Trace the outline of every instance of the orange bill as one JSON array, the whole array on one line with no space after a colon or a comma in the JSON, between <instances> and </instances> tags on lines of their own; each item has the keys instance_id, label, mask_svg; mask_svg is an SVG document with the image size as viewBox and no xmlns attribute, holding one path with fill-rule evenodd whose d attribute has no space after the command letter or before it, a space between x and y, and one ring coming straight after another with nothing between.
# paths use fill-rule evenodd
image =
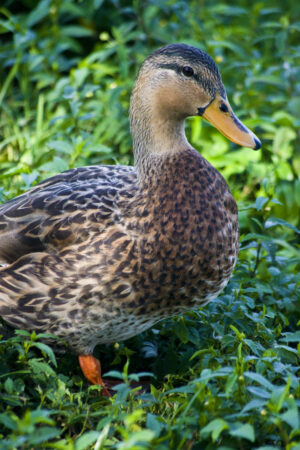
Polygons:
<instances>
[{"instance_id":1,"label":"orange bill","mask_svg":"<svg viewBox=\"0 0 300 450\"><path fill-rule=\"evenodd\" d=\"M202 116L205 119L218 129L223 135L236 144L257 150L261 147L261 143L254 133L243 124L235 115L227 99L225 101L218 93L216 98L207 106Z\"/></svg>"}]
</instances>

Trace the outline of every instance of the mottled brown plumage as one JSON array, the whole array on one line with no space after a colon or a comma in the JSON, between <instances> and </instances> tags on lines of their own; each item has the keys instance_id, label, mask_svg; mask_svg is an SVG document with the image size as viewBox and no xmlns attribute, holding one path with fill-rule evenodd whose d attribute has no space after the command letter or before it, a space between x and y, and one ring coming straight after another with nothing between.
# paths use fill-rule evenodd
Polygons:
<instances>
[{"instance_id":1,"label":"mottled brown plumage","mask_svg":"<svg viewBox=\"0 0 300 450\"><path fill-rule=\"evenodd\" d=\"M143 331L161 319L201 306L215 298L228 282L237 258L239 237L236 204L224 179L187 141L184 132L184 120L187 116L201 114L209 116L213 105L227 104L226 123L219 128L236 143L245 138L244 144L258 149L258 142L253 134L240 123L230 108L217 66L209 56L197 49L179 44L163 48L148 57L141 68L132 94L130 115L135 159L135 167L113 166L99 166L74 169L53 177L0 207L0 262L7 264L0 269L0 315L10 324L15 327L55 334L68 342L70 347L79 355L91 355L96 344L109 343L126 339ZM193 68L193 76L190 70L182 69L187 66ZM230 120L232 130L225 129Z\"/></svg>"}]
</instances>

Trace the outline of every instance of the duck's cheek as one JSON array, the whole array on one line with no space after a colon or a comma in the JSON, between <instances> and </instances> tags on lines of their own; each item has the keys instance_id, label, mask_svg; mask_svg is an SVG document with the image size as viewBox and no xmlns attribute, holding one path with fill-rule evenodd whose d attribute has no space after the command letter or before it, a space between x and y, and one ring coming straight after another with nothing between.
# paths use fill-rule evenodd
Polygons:
<instances>
[{"instance_id":1,"label":"duck's cheek","mask_svg":"<svg viewBox=\"0 0 300 450\"><path fill-rule=\"evenodd\" d=\"M185 82L184 84L176 82L173 80L169 80L167 86L162 89L159 89L154 100L157 107L155 109L157 113L169 118L174 117L174 119L183 120L187 117L198 115L198 109L206 106L211 100L209 96L199 88L193 80Z\"/></svg>"},{"instance_id":2,"label":"duck's cheek","mask_svg":"<svg viewBox=\"0 0 300 450\"><path fill-rule=\"evenodd\" d=\"M185 109L185 117L190 116L195 116L200 115L198 111L204 111L206 106L211 102L211 98L206 92L199 88L195 81L191 80L192 87L189 87L189 89L183 89L181 93L181 97L180 104L182 109Z\"/></svg>"}]
</instances>

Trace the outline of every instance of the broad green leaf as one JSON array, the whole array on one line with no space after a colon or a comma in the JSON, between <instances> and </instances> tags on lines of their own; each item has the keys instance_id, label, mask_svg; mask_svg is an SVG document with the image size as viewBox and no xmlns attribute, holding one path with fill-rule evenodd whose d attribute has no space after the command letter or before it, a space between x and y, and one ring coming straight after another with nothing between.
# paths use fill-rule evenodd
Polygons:
<instances>
[{"instance_id":1,"label":"broad green leaf","mask_svg":"<svg viewBox=\"0 0 300 450\"><path fill-rule=\"evenodd\" d=\"M243 424L237 428L229 431L230 435L237 437L246 439L252 442L256 441L255 440L255 436L254 427L250 424Z\"/></svg>"},{"instance_id":2,"label":"broad green leaf","mask_svg":"<svg viewBox=\"0 0 300 450\"><path fill-rule=\"evenodd\" d=\"M225 394L227 398L229 397L238 378L237 374L235 373L231 373L227 378L225 388Z\"/></svg>"},{"instance_id":3,"label":"broad green leaf","mask_svg":"<svg viewBox=\"0 0 300 450\"><path fill-rule=\"evenodd\" d=\"M256 410L256 411L262 408L266 403L264 400L253 399L255 400L252 400L248 403L246 404L242 410L242 413L252 410Z\"/></svg>"},{"instance_id":4,"label":"broad green leaf","mask_svg":"<svg viewBox=\"0 0 300 450\"><path fill-rule=\"evenodd\" d=\"M273 144L273 151L282 157L285 157L290 158L292 154L292 147L289 143L297 137L297 135L295 131L290 127L279 127L275 134Z\"/></svg>"},{"instance_id":5,"label":"broad green leaf","mask_svg":"<svg viewBox=\"0 0 300 450\"><path fill-rule=\"evenodd\" d=\"M212 12L217 14L221 14L232 17L233 16L240 16L248 13L247 9L239 6L229 5L220 3L215 5L211 7Z\"/></svg>"},{"instance_id":6,"label":"broad green leaf","mask_svg":"<svg viewBox=\"0 0 300 450\"><path fill-rule=\"evenodd\" d=\"M28 362L29 366L31 366L33 370L36 374L45 374L49 376L55 376L55 372L54 371L50 366L50 365L35 358L34 359L30 359Z\"/></svg>"},{"instance_id":7,"label":"broad green leaf","mask_svg":"<svg viewBox=\"0 0 300 450\"><path fill-rule=\"evenodd\" d=\"M300 230L296 227L284 220L279 218L269 218L265 223L264 225L266 229L279 225L282 226L289 228L298 234L300 234Z\"/></svg>"},{"instance_id":8,"label":"broad green leaf","mask_svg":"<svg viewBox=\"0 0 300 450\"><path fill-rule=\"evenodd\" d=\"M70 36L75 37L87 37L92 35L93 33L93 31L87 28L81 26L73 25L69 25L67 26L63 26L61 30L62 35Z\"/></svg>"},{"instance_id":9,"label":"broad green leaf","mask_svg":"<svg viewBox=\"0 0 300 450\"><path fill-rule=\"evenodd\" d=\"M49 141L47 145L48 147L56 150L59 152L65 153L68 154L72 154L74 151L74 145L67 141L64 141L58 140L56 141Z\"/></svg>"},{"instance_id":10,"label":"broad green leaf","mask_svg":"<svg viewBox=\"0 0 300 450\"><path fill-rule=\"evenodd\" d=\"M208 43L209 46L220 48L226 48L230 50L234 53L242 57L245 51L242 47L236 44L231 41L227 40L217 41L209 40Z\"/></svg>"},{"instance_id":11,"label":"broad green leaf","mask_svg":"<svg viewBox=\"0 0 300 450\"><path fill-rule=\"evenodd\" d=\"M253 372L247 372L249 371L243 373L244 377L246 377L254 381L255 381L266 388L272 391L274 389L274 385L268 381L265 377L260 374Z\"/></svg>"},{"instance_id":12,"label":"broad green leaf","mask_svg":"<svg viewBox=\"0 0 300 450\"><path fill-rule=\"evenodd\" d=\"M35 445L40 444L47 441L59 436L62 432L59 428L44 426L36 430L32 433L30 435L27 442L31 445Z\"/></svg>"},{"instance_id":13,"label":"broad green leaf","mask_svg":"<svg viewBox=\"0 0 300 450\"><path fill-rule=\"evenodd\" d=\"M100 450L102 449L105 442L109 433L110 428L110 424L108 424L104 426L102 430L99 434L99 435L95 444L94 450Z\"/></svg>"},{"instance_id":14,"label":"broad green leaf","mask_svg":"<svg viewBox=\"0 0 300 450\"><path fill-rule=\"evenodd\" d=\"M165 394L178 393L185 393L189 394L194 393L195 389L196 388L192 385L186 385L166 391ZM197 381L196 379L195 381Z\"/></svg>"},{"instance_id":15,"label":"broad green leaf","mask_svg":"<svg viewBox=\"0 0 300 450\"><path fill-rule=\"evenodd\" d=\"M19 329L15 330L15 334L18 335L24 336L26 337L30 337L31 335L32 334L25 330L17 330Z\"/></svg>"},{"instance_id":16,"label":"broad green leaf","mask_svg":"<svg viewBox=\"0 0 300 450\"><path fill-rule=\"evenodd\" d=\"M272 394L271 398L271 402L269 406L271 408L273 407L276 413L279 413L283 405L283 403L287 397L288 396L291 382L291 377L290 374L287 382L285 386L274 388Z\"/></svg>"},{"instance_id":17,"label":"broad green leaf","mask_svg":"<svg viewBox=\"0 0 300 450\"><path fill-rule=\"evenodd\" d=\"M256 200L255 204L256 206L257 211L260 211L265 204L269 201L269 198L263 197L257 197Z\"/></svg>"},{"instance_id":18,"label":"broad green leaf","mask_svg":"<svg viewBox=\"0 0 300 450\"><path fill-rule=\"evenodd\" d=\"M269 445L265 446L258 447L254 450L282 450L282 448L275 446L267 446Z\"/></svg>"},{"instance_id":19,"label":"broad green leaf","mask_svg":"<svg viewBox=\"0 0 300 450\"><path fill-rule=\"evenodd\" d=\"M3 405L5 404L13 406L20 406L20 407L24 406L24 402L20 400L20 398L19 394L15 395L16 394L9 394L1 393L1 401Z\"/></svg>"},{"instance_id":20,"label":"broad green leaf","mask_svg":"<svg viewBox=\"0 0 300 450\"><path fill-rule=\"evenodd\" d=\"M299 428L299 413L297 408L292 408L294 409L289 409L284 413L280 415L280 416L282 420L290 425L293 430L294 428L294 430Z\"/></svg>"},{"instance_id":21,"label":"broad green leaf","mask_svg":"<svg viewBox=\"0 0 300 450\"><path fill-rule=\"evenodd\" d=\"M297 443L291 447L292 449L293 450L300 450L300 443Z\"/></svg>"},{"instance_id":22,"label":"broad green leaf","mask_svg":"<svg viewBox=\"0 0 300 450\"><path fill-rule=\"evenodd\" d=\"M123 450L129 450L141 448L141 449L149 447L149 445L155 436L155 433L151 430L145 429L140 431L139 431L129 434L128 438L118 445L118 449ZM145 444L147 445L142 445Z\"/></svg>"},{"instance_id":23,"label":"broad green leaf","mask_svg":"<svg viewBox=\"0 0 300 450\"><path fill-rule=\"evenodd\" d=\"M249 386L248 385L247 390L256 396L261 397L259 398L269 399L271 395L271 393L261 388L254 386Z\"/></svg>"},{"instance_id":24,"label":"broad green leaf","mask_svg":"<svg viewBox=\"0 0 300 450\"><path fill-rule=\"evenodd\" d=\"M0 423L2 423L2 425L10 429L11 430L17 430L18 426L17 421L11 417L8 413L0 413Z\"/></svg>"},{"instance_id":25,"label":"broad green leaf","mask_svg":"<svg viewBox=\"0 0 300 450\"><path fill-rule=\"evenodd\" d=\"M41 0L37 5L37 7L32 10L28 16L26 22L27 27L31 27L35 25L43 19L49 14L50 2L50 0Z\"/></svg>"},{"instance_id":26,"label":"broad green leaf","mask_svg":"<svg viewBox=\"0 0 300 450\"><path fill-rule=\"evenodd\" d=\"M283 338L282 336L280 340L280 341L289 342L300 342L300 330L299 330L295 332L290 332L282 333Z\"/></svg>"},{"instance_id":27,"label":"broad green leaf","mask_svg":"<svg viewBox=\"0 0 300 450\"><path fill-rule=\"evenodd\" d=\"M49 173L59 173L64 171L68 169L69 168L68 164L63 158L56 156L55 156L52 161L51 161L40 166L40 171L43 171Z\"/></svg>"},{"instance_id":28,"label":"broad green leaf","mask_svg":"<svg viewBox=\"0 0 300 450\"><path fill-rule=\"evenodd\" d=\"M14 393L14 385L13 380L9 377L5 380L4 387L5 389L8 394L10 394Z\"/></svg>"},{"instance_id":29,"label":"broad green leaf","mask_svg":"<svg viewBox=\"0 0 300 450\"><path fill-rule=\"evenodd\" d=\"M156 433L156 436L160 436L159 435L164 426L164 422L163 418L157 416L151 413L148 413L147 415L146 424L147 428L151 429L152 430Z\"/></svg>"},{"instance_id":30,"label":"broad green leaf","mask_svg":"<svg viewBox=\"0 0 300 450\"><path fill-rule=\"evenodd\" d=\"M132 413L128 414L124 420L125 424L130 427L132 424L140 420L144 415L145 414L143 410L141 409L135 409Z\"/></svg>"},{"instance_id":31,"label":"broad green leaf","mask_svg":"<svg viewBox=\"0 0 300 450\"><path fill-rule=\"evenodd\" d=\"M215 419L212 421L207 425L203 428L202 428L200 432L200 436L206 437L210 435L211 435L212 441L215 442L219 437L223 430L229 429L227 422L222 419Z\"/></svg>"},{"instance_id":32,"label":"broad green leaf","mask_svg":"<svg viewBox=\"0 0 300 450\"><path fill-rule=\"evenodd\" d=\"M264 84L268 84L279 87L283 87L283 83L279 77L275 75L267 75L263 76L254 76L250 78L249 79L250 83L253 84L260 83Z\"/></svg>"},{"instance_id":33,"label":"broad green leaf","mask_svg":"<svg viewBox=\"0 0 300 450\"><path fill-rule=\"evenodd\" d=\"M105 377L109 377L116 378L122 380L124 379L123 374L117 371L113 370L110 371L104 374Z\"/></svg>"},{"instance_id":34,"label":"broad green leaf","mask_svg":"<svg viewBox=\"0 0 300 450\"><path fill-rule=\"evenodd\" d=\"M259 342L255 342L255 341L249 339L245 339L244 341L249 347L255 355L260 356L261 354L265 349Z\"/></svg>"},{"instance_id":35,"label":"broad green leaf","mask_svg":"<svg viewBox=\"0 0 300 450\"><path fill-rule=\"evenodd\" d=\"M284 345L276 345L275 348L276 349L280 350L281 349L289 353L291 353L295 355L299 354L298 353L296 349L290 346Z\"/></svg>"},{"instance_id":36,"label":"broad green leaf","mask_svg":"<svg viewBox=\"0 0 300 450\"><path fill-rule=\"evenodd\" d=\"M75 444L75 450L85 450L89 448L96 442L99 437L100 433L97 431L88 431L83 434L78 438L76 439Z\"/></svg>"},{"instance_id":37,"label":"broad green leaf","mask_svg":"<svg viewBox=\"0 0 300 450\"><path fill-rule=\"evenodd\" d=\"M53 351L52 348L45 344L39 342L35 342L35 343L31 345L38 348L47 355L55 367L57 367L57 364L55 356Z\"/></svg>"},{"instance_id":38,"label":"broad green leaf","mask_svg":"<svg viewBox=\"0 0 300 450\"><path fill-rule=\"evenodd\" d=\"M36 423L42 423L51 425L52 424L53 426L54 422L52 418L48 416L52 415L50 410L43 409L39 409L39 408L30 412L26 412L26 416L28 414L30 418L30 420L33 420L35 424Z\"/></svg>"}]
</instances>

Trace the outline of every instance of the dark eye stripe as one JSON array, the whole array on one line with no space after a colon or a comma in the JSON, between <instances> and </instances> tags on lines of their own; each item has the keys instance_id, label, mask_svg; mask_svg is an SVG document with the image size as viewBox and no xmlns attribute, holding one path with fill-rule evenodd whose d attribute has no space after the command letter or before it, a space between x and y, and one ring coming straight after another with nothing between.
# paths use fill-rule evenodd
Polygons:
<instances>
[{"instance_id":1,"label":"dark eye stripe","mask_svg":"<svg viewBox=\"0 0 300 450\"><path fill-rule=\"evenodd\" d=\"M209 95L214 96L215 96L215 90L214 86L212 82L209 78L207 78L201 73L194 73L193 75L193 79L202 86L205 91L209 93ZM178 74L182 74L182 66L176 63L158 63L160 64L156 64L156 67L164 69L168 69L173 70Z\"/></svg>"}]
</instances>

